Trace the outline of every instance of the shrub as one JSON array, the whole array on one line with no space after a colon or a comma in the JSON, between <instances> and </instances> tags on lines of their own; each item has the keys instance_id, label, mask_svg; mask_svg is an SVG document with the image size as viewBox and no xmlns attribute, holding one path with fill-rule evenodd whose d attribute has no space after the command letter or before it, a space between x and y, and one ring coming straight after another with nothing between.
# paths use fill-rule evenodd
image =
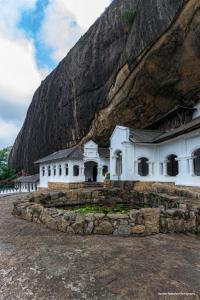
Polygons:
<instances>
[{"instance_id":1,"label":"shrub","mask_svg":"<svg viewBox=\"0 0 200 300\"><path fill-rule=\"evenodd\" d=\"M127 26L126 30L127 29L129 31L131 30L133 23L135 19L136 13L137 12L132 9L128 9L130 10L125 10L123 13L122 17Z\"/></svg>"}]
</instances>

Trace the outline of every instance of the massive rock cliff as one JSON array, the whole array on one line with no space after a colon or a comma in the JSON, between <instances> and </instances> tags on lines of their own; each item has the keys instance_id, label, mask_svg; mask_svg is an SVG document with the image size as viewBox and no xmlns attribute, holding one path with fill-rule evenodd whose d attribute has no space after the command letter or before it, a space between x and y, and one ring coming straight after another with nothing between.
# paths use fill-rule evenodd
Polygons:
<instances>
[{"instance_id":1,"label":"massive rock cliff","mask_svg":"<svg viewBox=\"0 0 200 300\"><path fill-rule=\"evenodd\" d=\"M30 173L35 172L33 162L39 158L60 149L72 146L91 138L103 145L107 144L111 132L116 124L129 125L140 128L145 126L179 103L187 105L191 105L196 102L200 94L200 0L114 0L110 6L79 41L58 66L41 84L34 96L26 117L24 124L15 142L10 158L10 164L18 170L23 169ZM127 30L127 25L123 18L123 14L126 9L133 9L136 13L131 29Z\"/></svg>"}]
</instances>

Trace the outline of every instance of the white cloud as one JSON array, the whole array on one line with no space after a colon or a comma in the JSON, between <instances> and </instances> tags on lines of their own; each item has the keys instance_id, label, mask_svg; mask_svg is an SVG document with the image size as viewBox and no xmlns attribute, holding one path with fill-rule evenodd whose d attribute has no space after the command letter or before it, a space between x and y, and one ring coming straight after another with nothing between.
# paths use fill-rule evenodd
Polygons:
<instances>
[{"instance_id":1,"label":"white cloud","mask_svg":"<svg viewBox=\"0 0 200 300\"><path fill-rule=\"evenodd\" d=\"M24 39L12 40L7 39L5 36L0 35L0 74L0 92L1 96L11 99L15 102L16 101L29 101L37 86L39 85L42 78L40 71L39 71L35 61L35 50L33 44L29 41Z\"/></svg>"},{"instance_id":2,"label":"white cloud","mask_svg":"<svg viewBox=\"0 0 200 300\"><path fill-rule=\"evenodd\" d=\"M56 61L60 61L74 45L82 34L90 27L105 8L105 7L109 5L110 1L111 0L51 0L48 5L46 9L44 21L40 33L40 37L45 46L52 50L52 58Z\"/></svg>"},{"instance_id":3,"label":"white cloud","mask_svg":"<svg viewBox=\"0 0 200 300\"><path fill-rule=\"evenodd\" d=\"M63 1L58 0L54 0L49 3L46 9L43 24L40 33L40 37L45 46L46 46L52 50L52 58L56 61L60 61L66 54L74 45L81 35L82 31L80 27L74 22L75 17L66 7Z\"/></svg>"},{"instance_id":4,"label":"white cloud","mask_svg":"<svg viewBox=\"0 0 200 300\"><path fill-rule=\"evenodd\" d=\"M24 117L25 108L27 108L32 98L33 93L40 83L44 75L42 70L39 69L36 62L35 53L35 49L33 41L27 38L24 31L18 28L18 24L22 12L28 9L33 9L36 3L36 0L0 0L1 13L0 26L0 105L1 109L0 114L0 149L7 144L12 144L16 136L22 121L22 113ZM14 111L16 111L15 118L17 125L15 125L13 120L9 120L7 116L14 116ZM7 111L11 111L10 115ZM20 112L19 107L22 108ZM7 104L5 109L5 103ZM17 113L18 115L18 121L17 118Z\"/></svg>"},{"instance_id":5,"label":"white cloud","mask_svg":"<svg viewBox=\"0 0 200 300\"><path fill-rule=\"evenodd\" d=\"M109 4L110 0L84 0L60 0L69 10L70 11L76 16L76 19L78 23L82 28L85 31L89 28L100 15Z\"/></svg>"},{"instance_id":6,"label":"white cloud","mask_svg":"<svg viewBox=\"0 0 200 300\"><path fill-rule=\"evenodd\" d=\"M0 32L7 35L11 36L9 37L17 36L21 36L22 32L16 28L18 27L16 26L20 19L22 12L27 10L30 9L34 9L34 8L36 4L37 0L0 0L1 15L0 22Z\"/></svg>"},{"instance_id":7,"label":"white cloud","mask_svg":"<svg viewBox=\"0 0 200 300\"><path fill-rule=\"evenodd\" d=\"M3 148L9 146L13 144L13 137L17 137L16 136L20 129L17 125L11 122L4 122L4 121L0 119L0 144L1 148Z\"/></svg>"}]
</instances>

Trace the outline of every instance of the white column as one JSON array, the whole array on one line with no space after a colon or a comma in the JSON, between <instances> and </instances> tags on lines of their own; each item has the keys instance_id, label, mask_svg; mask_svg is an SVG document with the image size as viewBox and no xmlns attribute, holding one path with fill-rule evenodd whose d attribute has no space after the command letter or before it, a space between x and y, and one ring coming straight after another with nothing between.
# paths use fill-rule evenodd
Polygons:
<instances>
[{"instance_id":1,"label":"white column","mask_svg":"<svg viewBox=\"0 0 200 300\"><path fill-rule=\"evenodd\" d=\"M113 170L111 170L112 172L112 176L116 176L116 161L117 157L118 156L114 155L113 154L112 159Z\"/></svg>"},{"instance_id":2,"label":"white column","mask_svg":"<svg viewBox=\"0 0 200 300\"><path fill-rule=\"evenodd\" d=\"M163 164L163 175L165 176L169 175L167 173L167 165L168 161L166 159Z\"/></svg>"},{"instance_id":3,"label":"white column","mask_svg":"<svg viewBox=\"0 0 200 300\"><path fill-rule=\"evenodd\" d=\"M194 160L192 156L190 159L189 157L189 172L190 176L194 176Z\"/></svg>"},{"instance_id":4,"label":"white column","mask_svg":"<svg viewBox=\"0 0 200 300\"><path fill-rule=\"evenodd\" d=\"M98 172L97 181L99 182L103 182L104 178L103 179L102 170L103 170L102 166L99 166L98 168Z\"/></svg>"},{"instance_id":5,"label":"white column","mask_svg":"<svg viewBox=\"0 0 200 300\"><path fill-rule=\"evenodd\" d=\"M149 162L148 165L149 163L149 176L152 176L153 174L153 162Z\"/></svg>"},{"instance_id":6,"label":"white column","mask_svg":"<svg viewBox=\"0 0 200 300\"><path fill-rule=\"evenodd\" d=\"M136 161L135 162L135 167L136 169L135 174L140 176L139 173L139 165L140 161L138 160Z\"/></svg>"},{"instance_id":7,"label":"white column","mask_svg":"<svg viewBox=\"0 0 200 300\"><path fill-rule=\"evenodd\" d=\"M85 167L81 165L80 168L80 175L83 176L84 176L84 173Z\"/></svg>"}]
</instances>

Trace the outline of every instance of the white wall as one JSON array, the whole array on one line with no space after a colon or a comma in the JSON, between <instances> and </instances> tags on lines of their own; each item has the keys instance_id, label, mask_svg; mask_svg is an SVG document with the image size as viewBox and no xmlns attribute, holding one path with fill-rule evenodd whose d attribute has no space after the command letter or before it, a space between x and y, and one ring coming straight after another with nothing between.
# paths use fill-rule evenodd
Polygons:
<instances>
[{"instance_id":1,"label":"white wall","mask_svg":"<svg viewBox=\"0 0 200 300\"><path fill-rule=\"evenodd\" d=\"M125 143L129 143L129 129L125 127L121 126L117 126L114 131L111 137L110 142L111 140L110 151L110 171L112 180L119 180L119 178L116 174L116 153L119 151L123 152L122 153L122 157L124 161L121 163L125 166L123 171L124 171L120 179L121 180L126 180L126 177L128 177L128 174L125 174L125 170L128 170L125 168L129 168L127 161L124 160L130 160L131 158L131 154L128 155L126 152L127 150L125 146ZM131 151L133 151L132 144L131 146Z\"/></svg>"},{"instance_id":2,"label":"white wall","mask_svg":"<svg viewBox=\"0 0 200 300\"><path fill-rule=\"evenodd\" d=\"M112 180L118 180L115 168L115 153L119 148L122 152L122 174L120 180L135 181L135 180L144 181L174 182L175 184L184 185L200 186L200 176L195 176L193 173L193 152L199 148L200 148L200 131L198 130L178 138L159 144L134 144L131 142L127 141L127 131L118 127L117 127L111 139L111 154L110 152L111 167L110 171ZM163 172L166 165L167 157L172 154L178 155L179 173L176 177L169 176ZM138 175L138 159L145 156L149 161L149 176L142 176ZM163 168L160 167L162 163Z\"/></svg>"},{"instance_id":3,"label":"white wall","mask_svg":"<svg viewBox=\"0 0 200 300\"><path fill-rule=\"evenodd\" d=\"M85 182L88 178L88 176L85 176L85 163L88 162L96 162L98 166L98 171L97 182L102 182L104 181L104 177L102 174L102 170L104 165L107 165L109 170L109 159L104 159L99 157L98 150L98 146L92 141L91 141L84 145L84 158L81 160L73 160L67 159L49 163L45 163L40 165L40 187L48 188L47 187L49 182L56 183L68 183ZM73 172L73 168L75 165L79 166L79 176L74 176ZM59 165L63 166L62 167L62 174L60 177L59 172ZM66 175L65 171L65 167L67 163L68 165L68 175ZM51 176L48 176L48 169L49 165L51 169ZM56 166L56 175L54 175L54 166ZM43 166L45 169L45 176L43 176Z\"/></svg>"},{"instance_id":4,"label":"white wall","mask_svg":"<svg viewBox=\"0 0 200 300\"><path fill-rule=\"evenodd\" d=\"M78 161L74 160L71 161L67 160L62 160L54 162L50 163L42 164L40 166L40 187L44 187L44 188L48 187L48 183L50 182L61 183L65 182L66 183L72 183L84 181L85 178L83 170L84 169L84 165L82 161ZM73 176L73 168L75 165L79 166L79 176ZM48 169L49 165L51 169L51 176L48 176ZM66 175L65 168L66 168L66 164L68 164L68 175ZM62 174L61 176L59 172L59 168L60 164L62 168ZM42 170L44 166L45 170L45 176L43 176ZM56 175L54 175L54 165L56 168Z\"/></svg>"}]
</instances>

